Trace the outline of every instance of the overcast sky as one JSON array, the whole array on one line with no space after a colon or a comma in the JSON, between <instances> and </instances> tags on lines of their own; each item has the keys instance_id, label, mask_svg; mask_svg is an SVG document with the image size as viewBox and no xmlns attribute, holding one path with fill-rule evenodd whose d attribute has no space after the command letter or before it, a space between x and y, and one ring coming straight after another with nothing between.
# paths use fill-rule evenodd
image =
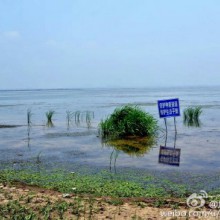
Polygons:
<instances>
[{"instance_id":1,"label":"overcast sky","mask_svg":"<svg viewBox=\"0 0 220 220\"><path fill-rule=\"evenodd\" d=\"M196 85L220 85L220 0L215 0L0 0L0 89L61 88L98 87L134 87Z\"/></svg>"}]
</instances>

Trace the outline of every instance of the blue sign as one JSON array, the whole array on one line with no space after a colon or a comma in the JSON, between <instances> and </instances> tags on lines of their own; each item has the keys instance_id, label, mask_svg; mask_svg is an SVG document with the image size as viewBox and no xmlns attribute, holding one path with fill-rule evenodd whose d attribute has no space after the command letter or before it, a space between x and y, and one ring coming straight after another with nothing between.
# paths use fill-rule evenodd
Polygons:
<instances>
[{"instance_id":1,"label":"blue sign","mask_svg":"<svg viewBox=\"0 0 220 220\"><path fill-rule=\"evenodd\" d=\"M175 98L176 99L163 100L159 100L158 103L158 107L160 118L173 117L180 116L180 112L179 99Z\"/></svg>"},{"instance_id":2,"label":"blue sign","mask_svg":"<svg viewBox=\"0 0 220 220\"><path fill-rule=\"evenodd\" d=\"M161 163L170 165L179 166L180 164L180 157L181 149L172 148L163 146L160 146L159 159L159 163Z\"/></svg>"}]
</instances>

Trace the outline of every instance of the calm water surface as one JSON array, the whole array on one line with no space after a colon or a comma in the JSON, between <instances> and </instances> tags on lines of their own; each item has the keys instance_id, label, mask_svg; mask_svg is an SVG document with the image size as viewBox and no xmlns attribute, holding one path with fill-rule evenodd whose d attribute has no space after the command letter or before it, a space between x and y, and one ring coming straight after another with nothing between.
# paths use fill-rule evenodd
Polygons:
<instances>
[{"instance_id":1,"label":"calm water surface","mask_svg":"<svg viewBox=\"0 0 220 220\"><path fill-rule=\"evenodd\" d=\"M110 163L110 157L113 151L112 147L104 146L97 134L97 127L99 122L110 114L117 107L129 103L139 105L157 118L161 127L164 128L163 120L158 118L157 100L171 98L179 98L181 107L181 111L188 106L201 105L203 111L201 117L201 128L183 126L182 116L177 118L177 138L175 147L181 149L180 162L180 166L173 166L159 163L158 159L160 147L165 142L162 132L156 143L146 154L141 156L129 155L119 150L115 163L117 168L128 168L147 169L163 171L168 170L174 170L191 172L212 171L220 171L220 94L220 87L193 87L191 88L139 89L83 89L61 90L4 91L0 91L0 124L19 125L24 125L24 126L13 128L0 128L0 157L1 165L11 163L14 165L27 161L33 161L40 155L41 163L50 163L61 164L65 167L75 164L99 167L108 167ZM88 129L84 119L78 127L73 123L68 129L66 121L66 110L73 111L94 111L94 119L92 119L92 127ZM173 119L168 119L168 131L167 147L174 147L174 130ZM49 110L55 110L54 127L50 128L45 126L46 122L45 112ZM26 112L29 107L32 111L32 128L28 130L26 124Z\"/></svg>"}]
</instances>

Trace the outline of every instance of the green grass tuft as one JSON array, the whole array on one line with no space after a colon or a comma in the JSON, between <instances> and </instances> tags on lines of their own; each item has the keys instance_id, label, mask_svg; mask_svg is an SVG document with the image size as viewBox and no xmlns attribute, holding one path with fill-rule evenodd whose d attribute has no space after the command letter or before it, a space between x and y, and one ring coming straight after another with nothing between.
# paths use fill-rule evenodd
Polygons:
<instances>
[{"instance_id":1,"label":"green grass tuft","mask_svg":"<svg viewBox=\"0 0 220 220\"><path fill-rule=\"evenodd\" d=\"M51 110L47 112L46 111L47 123L48 128L49 127L53 127L53 122L52 120L54 113L55 115L55 111Z\"/></svg>"},{"instance_id":2,"label":"green grass tuft","mask_svg":"<svg viewBox=\"0 0 220 220\"><path fill-rule=\"evenodd\" d=\"M193 126L198 127L200 126L200 122L199 118L202 112L202 108L199 106L195 106L197 107L189 107L184 110L183 115L184 124L188 126Z\"/></svg>"},{"instance_id":3,"label":"green grass tuft","mask_svg":"<svg viewBox=\"0 0 220 220\"><path fill-rule=\"evenodd\" d=\"M135 136L142 137L149 136L147 137L153 136L155 135L158 129L157 121L154 117L137 106L136 106L127 105L120 108L116 108L112 114L105 120L102 120L99 125L100 131L102 138L110 137L111 138L124 138L130 136Z\"/></svg>"}]
</instances>

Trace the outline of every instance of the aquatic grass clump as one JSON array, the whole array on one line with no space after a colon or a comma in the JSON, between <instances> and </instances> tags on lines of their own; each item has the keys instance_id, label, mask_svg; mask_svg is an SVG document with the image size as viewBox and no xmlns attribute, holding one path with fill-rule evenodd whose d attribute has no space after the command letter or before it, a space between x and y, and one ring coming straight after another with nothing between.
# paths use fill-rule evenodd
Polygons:
<instances>
[{"instance_id":1,"label":"aquatic grass clump","mask_svg":"<svg viewBox=\"0 0 220 220\"><path fill-rule=\"evenodd\" d=\"M53 123L52 119L54 114L55 114L55 111L51 110L47 112L46 111L47 124L45 124L49 127L53 127L54 126Z\"/></svg>"},{"instance_id":2,"label":"aquatic grass clump","mask_svg":"<svg viewBox=\"0 0 220 220\"><path fill-rule=\"evenodd\" d=\"M150 137L155 135L158 129L157 121L154 117L137 106L126 105L120 108L116 108L114 111L106 120L102 120L99 125L100 130L100 134L102 138L124 138L130 136L146 137L146 136Z\"/></svg>"},{"instance_id":3,"label":"aquatic grass clump","mask_svg":"<svg viewBox=\"0 0 220 220\"><path fill-rule=\"evenodd\" d=\"M183 115L184 124L188 126L192 126L199 127L200 125L200 120L199 118L202 112L202 108L199 106L195 106L197 107L189 107L184 110Z\"/></svg>"}]
</instances>

